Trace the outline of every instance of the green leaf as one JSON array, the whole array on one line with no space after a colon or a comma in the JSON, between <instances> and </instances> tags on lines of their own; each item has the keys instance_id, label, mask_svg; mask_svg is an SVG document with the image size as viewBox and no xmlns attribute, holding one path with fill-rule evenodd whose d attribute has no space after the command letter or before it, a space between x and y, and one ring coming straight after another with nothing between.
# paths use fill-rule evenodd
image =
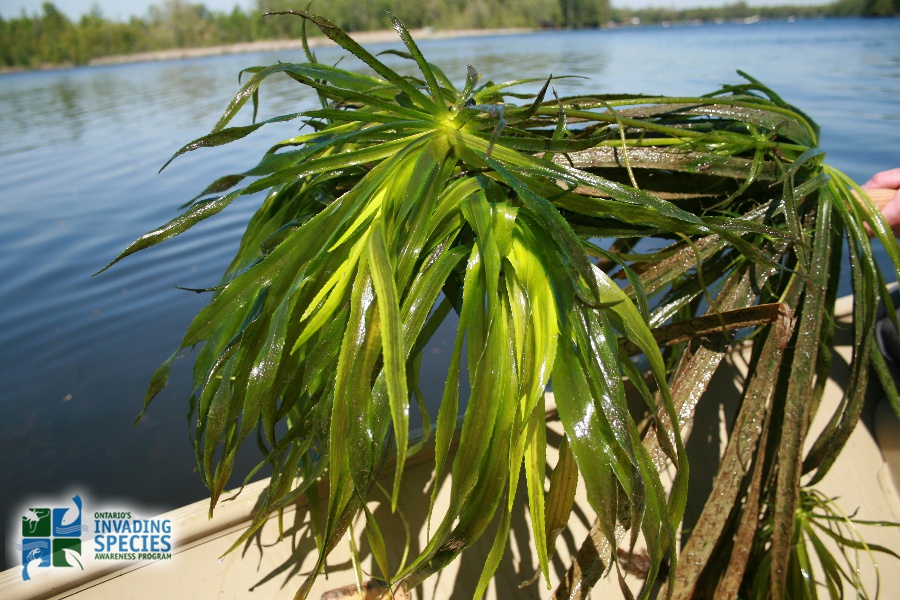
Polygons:
<instances>
[{"instance_id":1,"label":"green leaf","mask_svg":"<svg viewBox=\"0 0 900 600\"><path fill-rule=\"evenodd\" d=\"M483 597L492 578L500 564L506 545L509 534L511 519L511 511L508 505L505 504L501 509L501 515L494 541L486 559L484 567L480 576L474 593L472 598L479 598Z\"/></svg>"},{"instance_id":2,"label":"green leaf","mask_svg":"<svg viewBox=\"0 0 900 600\"><path fill-rule=\"evenodd\" d=\"M405 365L406 353L404 346L400 313L392 267L384 239L383 221L377 218L368 240L368 256L381 323L384 368L397 448L397 464L393 491L391 497L392 510L396 510L402 474L408 447L409 419L409 398Z\"/></svg>"},{"instance_id":3,"label":"green leaf","mask_svg":"<svg viewBox=\"0 0 900 600\"><path fill-rule=\"evenodd\" d=\"M365 513L366 519L366 534L372 553L381 572L384 581L391 581L391 575L388 564L386 547L383 536L375 518L364 502L362 506Z\"/></svg>"},{"instance_id":4,"label":"green leaf","mask_svg":"<svg viewBox=\"0 0 900 600\"><path fill-rule=\"evenodd\" d=\"M303 113L295 113L281 116L247 126L234 127L221 129L197 139L181 148L160 168L160 172L166 168L174 159L183 154L204 147L214 147L224 145L243 138L252 133L264 125L270 123L290 121L298 117Z\"/></svg>"},{"instance_id":5,"label":"green leaf","mask_svg":"<svg viewBox=\"0 0 900 600\"><path fill-rule=\"evenodd\" d=\"M144 398L142 409L132 424L133 428L143 417L150 403L155 397L166 385L171 371L172 364L177 357L180 351L180 349L167 358L156 370L153 375Z\"/></svg>"},{"instance_id":6,"label":"green leaf","mask_svg":"<svg viewBox=\"0 0 900 600\"><path fill-rule=\"evenodd\" d=\"M377 73L396 86L422 107L435 114L436 104L414 87L405 79L378 60L332 22L322 17L303 11L292 11L273 12L269 14L291 14L299 16L314 23L326 36L364 62Z\"/></svg>"},{"instance_id":7,"label":"green leaf","mask_svg":"<svg viewBox=\"0 0 900 600\"><path fill-rule=\"evenodd\" d=\"M394 27L424 76L432 96L432 100L439 109L441 114L446 113L447 109L443 102L441 90L434 73L431 67L424 57L408 31L401 21L391 14L387 13Z\"/></svg>"},{"instance_id":8,"label":"green leaf","mask_svg":"<svg viewBox=\"0 0 900 600\"><path fill-rule=\"evenodd\" d=\"M243 190L239 190L215 199L196 202L183 213L162 226L140 237L108 264L93 275L100 274L122 259L136 252L156 245L186 231L201 221L215 215L226 207L239 196L247 192Z\"/></svg>"},{"instance_id":9,"label":"green leaf","mask_svg":"<svg viewBox=\"0 0 900 600\"><path fill-rule=\"evenodd\" d=\"M529 505L532 526L534 545L538 554L540 567L549 588L549 569L550 545L555 539L556 535L548 536L548 527L547 514L550 508L546 508L544 487L546 462L546 418L542 402L532 412L527 425L525 452L525 467ZM552 498L555 503L559 502L559 498ZM553 522L553 527L559 527L558 523ZM555 491L551 482L551 494ZM554 504L553 510L560 508ZM568 519L568 511L564 516Z\"/></svg>"}]
</instances>

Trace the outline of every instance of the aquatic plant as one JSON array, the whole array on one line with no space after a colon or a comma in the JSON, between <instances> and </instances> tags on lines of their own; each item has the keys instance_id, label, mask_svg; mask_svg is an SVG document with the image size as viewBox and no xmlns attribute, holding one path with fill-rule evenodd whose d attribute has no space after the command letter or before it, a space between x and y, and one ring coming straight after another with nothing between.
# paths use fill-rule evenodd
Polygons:
<instances>
[{"instance_id":1,"label":"aquatic plant","mask_svg":"<svg viewBox=\"0 0 900 600\"><path fill-rule=\"evenodd\" d=\"M858 530L857 526L897 527L898 523L861 520L842 512L835 499L828 498L815 490L802 488L796 512L786 582L790 597L817 597L817 587L825 588L831 598L843 598L843 583L847 582L859 598L870 598L860 574L860 554L864 553L874 567L876 579L875 598L881 584L874 552L900 558L898 554L889 548L867 543ZM768 597L771 575L771 535L774 530L772 514L770 510L760 521L751 549L751 564L757 565L742 584L741 597L762 599ZM725 584L715 592L728 593L735 591ZM814 576L816 568L821 569L823 580L819 581Z\"/></svg>"},{"instance_id":2,"label":"aquatic plant","mask_svg":"<svg viewBox=\"0 0 900 600\"><path fill-rule=\"evenodd\" d=\"M522 465L537 555L547 583L555 536L569 522L576 477L552 477L546 487L546 390L549 386L566 434L554 472L577 471L597 516L590 539L556 592L559 597L586 593L604 571L619 569L614 552L622 543L632 551L640 534L648 554L645 598L668 570L665 588L671 597L688 597L703 590L761 589L774 598L785 597L802 510L801 475L815 482L826 474L858 421L870 365L887 381L884 363L872 344L877 299L888 297L864 227L866 222L899 266L900 252L872 201L845 176L824 164L815 123L752 77L697 98L602 94L556 97L549 77L534 95L514 91L541 81L484 82L471 66L461 88L425 59L401 22L392 21L407 50L392 53L413 62L419 73L402 76L323 17L294 11L366 64L370 75L320 64L307 48L307 63L255 67L211 133L184 146L174 156L235 141L274 121L301 119L308 130L272 146L254 168L213 181L177 218L138 239L113 262L178 235L247 194L266 192L231 265L173 354L152 377L143 410L165 384L172 363L183 349L202 345L195 358L193 405L197 465L211 492L211 512L232 476L236 452L248 438L260 440L274 473L254 523L235 546L249 539L271 514L306 494L315 499L327 487L319 562L297 594L303 598L355 515L365 512L367 533L383 580L412 588L445 566L481 536L496 515L500 524L475 594L485 591L505 548ZM728 352L738 341L751 347L750 371L714 491L679 558L676 535L686 502L688 468L680 428ZM427 445L434 448L435 482L450 473L450 508L435 517L427 546L397 573L390 570L380 528L365 503L386 463L394 463L391 502L395 508L406 459ZM844 399L807 454L802 451L809 423L819 406L835 343L834 311L844 243L852 262L854 355ZM279 73L317 92L322 107L246 125L230 125L249 101L256 108L260 83ZM433 424L420 392L419 369L428 340L452 313L459 322L439 411ZM766 528L767 576L763 582L754 567L753 540ZM626 401L626 384L646 405L635 415ZM410 434L410 411L422 415L422 432ZM659 472L672 466L674 475L667 491ZM459 423L461 388L470 395Z\"/></svg>"}]
</instances>

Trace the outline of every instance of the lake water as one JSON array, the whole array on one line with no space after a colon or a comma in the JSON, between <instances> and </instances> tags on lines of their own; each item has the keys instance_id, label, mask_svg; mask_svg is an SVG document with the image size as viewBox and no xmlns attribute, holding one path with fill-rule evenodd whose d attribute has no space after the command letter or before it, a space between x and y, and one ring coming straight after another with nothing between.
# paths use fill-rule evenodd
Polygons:
<instances>
[{"instance_id":1,"label":"lake water","mask_svg":"<svg viewBox=\"0 0 900 600\"><path fill-rule=\"evenodd\" d=\"M173 288L214 285L229 260L258 198L244 198L186 236L130 258L97 277L90 277L135 238L176 215L177 207L218 176L251 167L267 147L297 129L295 123L264 128L238 146L203 150L179 158L159 176L156 171L177 148L210 130L237 89L237 74L243 67L302 60L301 53L286 52L0 76L0 449L0 529L3 567L20 564L8 541L19 520L18 509L30 498L62 495L75 489L94 498L162 511L207 497L194 468L186 418L190 381L190 361L177 362L169 384L137 427L131 428L152 372L173 350L206 297ZM862 183L875 171L900 166L900 19L812 21L640 28L422 42L426 55L462 84L468 62L493 81L567 74L590 77L553 82L560 95L581 91L698 95L741 80L735 70L748 71L819 122L828 161ZM294 83L263 86L260 116L264 118L313 106L313 98ZM342 53L331 49L317 51L322 62L335 62ZM253 452L242 457L237 472L246 472L257 460Z\"/></svg>"}]
</instances>

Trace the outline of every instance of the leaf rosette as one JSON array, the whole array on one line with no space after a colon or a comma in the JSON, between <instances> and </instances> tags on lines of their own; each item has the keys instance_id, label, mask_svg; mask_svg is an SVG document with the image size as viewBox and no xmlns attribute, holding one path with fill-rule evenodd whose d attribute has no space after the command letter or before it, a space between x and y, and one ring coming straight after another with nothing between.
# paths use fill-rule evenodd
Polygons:
<instances>
[{"instance_id":1,"label":"leaf rosette","mask_svg":"<svg viewBox=\"0 0 900 600\"><path fill-rule=\"evenodd\" d=\"M483 534L495 516L501 523L475 595L483 594L505 548L522 466L539 562L547 582L555 538L572 511L573 472L583 481L597 518L595 533L610 548L641 535L650 559L645 596L667 560L671 589L701 577L676 562L676 535L687 498L687 462L679 429L723 356L725 345L741 338L753 342L755 359L775 373L753 397L760 422L770 419L775 405L808 419L810 397L822 394L820 371L830 353L834 327L826 316L835 299L842 238L848 238L857 297L873 299L884 286L862 224L867 222L899 265L897 247L868 199L850 203L845 177L823 165L814 123L754 79L696 98L599 95L548 99L552 77L531 97L511 90L537 81L483 82L471 66L461 90L424 57L400 21L394 22L417 76L402 76L322 17L294 11L367 65L370 75L322 65L307 49L308 63L256 67L211 133L185 146L174 155L237 141L271 122L302 119L311 130L274 145L254 168L213 181L176 219L136 240L116 260L182 233L247 194L267 192L249 223L236 257L173 355L154 375L143 409L164 385L173 360L183 349L197 346L193 396L196 458L215 507L230 480L238 448L255 432L274 470L264 502L240 546L277 510L327 484L319 563L298 593L303 598L355 514L365 510L372 548L384 548L380 530L365 505L386 464L394 464L391 504L396 506L406 459L428 445L434 449L436 482L450 474L450 500L419 556L392 572L382 551L375 554L384 580L415 586L453 560ZM804 463L800 451L805 431L778 427L777 480L770 479L777 519L793 513L801 471L827 470L854 419L851 409L828 427ZM280 73L315 91L322 107L242 126L229 125L249 100L256 107L260 83ZM419 370L428 341L448 317L459 323L437 415L424 406ZM560 460L546 489L546 417L549 389L566 433ZM858 303L854 324L859 365L869 365L873 303ZM736 490L766 464L752 454L767 432L749 439ZM865 368L856 368L845 403L855 408L865 384ZM789 386L785 376L803 359L806 367ZM629 406L626 388L643 401L643 412ZM776 532L771 539L776 552L792 538ZM410 411L420 414L423 428L410 432ZM659 473L674 465L671 481L664 487Z\"/></svg>"}]
</instances>

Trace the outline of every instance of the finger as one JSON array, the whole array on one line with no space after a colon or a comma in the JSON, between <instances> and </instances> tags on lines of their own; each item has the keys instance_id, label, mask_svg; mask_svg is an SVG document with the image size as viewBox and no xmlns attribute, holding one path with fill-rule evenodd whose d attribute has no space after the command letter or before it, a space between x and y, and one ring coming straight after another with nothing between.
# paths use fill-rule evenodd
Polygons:
<instances>
[{"instance_id":1,"label":"finger","mask_svg":"<svg viewBox=\"0 0 900 600\"><path fill-rule=\"evenodd\" d=\"M889 202L881 208L883 216L889 225L890 225L895 237L900 235L900 191L897 191Z\"/></svg>"},{"instance_id":2,"label":"finger","mask_svg":"<svg viewBox=\"0 0 900 600\"><path fill-rule=\"evenodd\" d=\"M900 167L888 170L877 173L868 181L862 186L864 189L885 188L896 189L900 188Z\"/></svg>"},{"instance_id":3,"label":"finger","mask_svg":"<svg viewBox=\"0 0 900 600\"><path fill-rule=\"evenodd\" d=\"M868 188L862 186L866 191L867 194L879 210L883 211L887 205L893 202L900 202L900 190L884 188ZM899 203L896 210L900 210L900 205ZM854 195L857 195L854 190Z\"/></svg>"},{"instance_id":4,"label":"finger","mask_svg":"<svg viewBox=\"0 0 900 600\"><path fill-rule=\"evenodd\" d=\"M895 237L900 237L900 190L881 188L874 189L865 189L867 194L882 214L892 231ZM871 229L868 223L863 223L867 233L870 238L874 237L874 233ZM857 193L853 191L853 195L859 199Z\"/></svg>"}]
</instances>

